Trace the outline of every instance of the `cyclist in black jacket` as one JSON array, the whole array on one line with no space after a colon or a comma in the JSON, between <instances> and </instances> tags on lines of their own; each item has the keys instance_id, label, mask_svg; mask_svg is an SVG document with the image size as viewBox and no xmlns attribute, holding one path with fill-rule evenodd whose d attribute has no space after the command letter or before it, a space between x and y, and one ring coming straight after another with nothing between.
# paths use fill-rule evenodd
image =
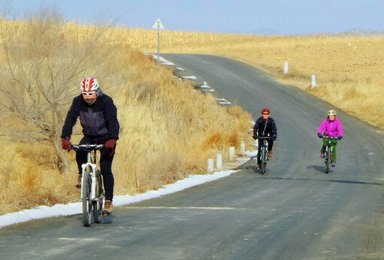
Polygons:
<instances>
[{"instance_id":1,"label":"cyclist in black jacket","mask_svg":"<svg viewBox=\"0 0 384 260\"><path fill-rule=\"evenodd\" d=\"M277 130L276 125L274 119L270 117L270 110L267 108L263 108L261 112L262 116L257 119L254 126L253 133L253 137L255 140L258 139L258 143L257 164L257 169L261 169L261 161L260 157L261 153L261 148L263 140L257 138L260 137L272 137L266 141L268 141L268 155L269 159L272 159L273 154L272 153L273 143L277 138Z\"/></svg>"},{"instance_id":2,"label":"cyclist in black jacket","mask_svg":"<svg viewBox=\"0 0 384 260\"><path fill-rule=\"evenodd\" d=\"M113 102L112 98L104 94L101 90L97 78L88 77L80 81L80 85L81 95L75 97L69 110L62 130L62 148L65 150L71 150L72 146L70 140L72 133L73 127L76 123L78 117L80 121L83 131L83 137L79 144L104 144L104 148L101 150L100 165L105 191L105 202L103 214L108 215L112 213L113 205L112 206L114 183L114 179L112 171L112 163L114 156L117 141L119 137L119 123L117 117L117 109ZM77 187L80 187L81 175L81 165L87 161L87 152L76 151L76 160L78 165L79 175Z\"/></svg>"}]
</instances>

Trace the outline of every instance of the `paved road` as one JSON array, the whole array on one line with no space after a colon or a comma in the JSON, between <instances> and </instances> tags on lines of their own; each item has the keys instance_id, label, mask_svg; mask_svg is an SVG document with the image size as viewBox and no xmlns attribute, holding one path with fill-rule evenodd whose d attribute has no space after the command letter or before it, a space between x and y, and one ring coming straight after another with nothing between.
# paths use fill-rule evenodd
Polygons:
<instances>
[{"instance_id":1,"label":"paved road","mask_svg":"<svg viewBox=\"0 0 384 260\"><path fill-rule=\"evenodd\" d=\"M248 162L240 167L241 171L229 177L173 194L133 205L115 208L114 216L91 228L82 228L79 215L30 222L0 229L0 259L83 259L87 257L98 257L110 259L384 259L384 136L382 132L339 111L340 117L344 124L345 136L338 146L339 158L337 168L329 174L325 174L319 157L320 141L315 135L316 128L330 106L295 88L278 83L259 71L245 64L219 57L199 55L163 55L169 59L214 87L217 95L243 107L257 117L261 108L265 106L271 107L278 129L278 138L274 151L274 160L269 163L269 175L260 175L254 168L254 162Z\"/></svg>"}]
</instances>

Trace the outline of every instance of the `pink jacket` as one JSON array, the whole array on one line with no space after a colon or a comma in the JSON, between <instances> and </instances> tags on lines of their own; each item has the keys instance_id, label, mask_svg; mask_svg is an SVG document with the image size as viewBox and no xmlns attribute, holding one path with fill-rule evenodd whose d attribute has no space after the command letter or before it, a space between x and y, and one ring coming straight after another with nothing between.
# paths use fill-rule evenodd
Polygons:
<instances>
[{"instance_id":1,"label":"pink jacket","mask_svg":"<svg viewBox=\"0 0 384 260\"><path fill-rule=\"evenodd\" d=\"M330 121L327 116L321 123L320 126L317 131L317 133L324 134L331 137L336 137L343 136L343 130L342 125L340 120L339 120L336 116L334 121Z\"/></svg>"}]
</instances>

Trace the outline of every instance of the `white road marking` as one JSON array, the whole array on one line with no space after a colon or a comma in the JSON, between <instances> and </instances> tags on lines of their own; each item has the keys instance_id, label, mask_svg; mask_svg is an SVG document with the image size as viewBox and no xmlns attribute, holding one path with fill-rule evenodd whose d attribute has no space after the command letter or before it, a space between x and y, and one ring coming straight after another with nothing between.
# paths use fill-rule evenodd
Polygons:
<instances>
[{"instance_id":1,"label":"white road marking","mask_svg":"<svg viewBox=\"0 0 384 260\"><path fill-rule=\"evenodd\" d=\"M128 208L147 209L192 209L211 210L244 210L245 208L224 207L192 207L194 206L188 207L184 207L166 206L127 206L124 208Z\"/></svg>"}]
</instances>

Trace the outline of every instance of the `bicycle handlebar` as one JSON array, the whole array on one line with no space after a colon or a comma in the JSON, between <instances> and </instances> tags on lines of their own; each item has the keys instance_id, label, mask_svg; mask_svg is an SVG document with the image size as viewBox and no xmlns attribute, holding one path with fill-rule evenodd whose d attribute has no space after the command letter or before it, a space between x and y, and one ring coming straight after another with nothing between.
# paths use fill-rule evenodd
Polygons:
<instances>
[{"instance_id":1,"label":"bicycle handlebar","mask_svg":"<svg viewBox=\"0 0 384 260\"><path fill-rule=\"evenodd\" d=\"M266 139L273 139L273 137L269 136L265 136L261 137L257 137L257 139L265 140Z\"/></svg>"},{"instance_id":2,"label":"bicycle handlebar","mask_svg":"<svg viewBox=\"0 0 384 260\"><path fill-rule=\"evenodd\" d=\"M75 150L88 151L99 150L103 148L105 146L102 144L78 144L80 145L73 144L72 147Z\"/></svg>"},{"instance_id":3,"label":"bicycle handlebar","mask_svg":"<svg viewBox=\"0 0 384 260\"><path fill-rule=\"evenodd\" d=\"M338 137L331 137L326 135L322 135L322 139L326 138L333 139L338 139Z\"/></svg>"}]
</instances>

